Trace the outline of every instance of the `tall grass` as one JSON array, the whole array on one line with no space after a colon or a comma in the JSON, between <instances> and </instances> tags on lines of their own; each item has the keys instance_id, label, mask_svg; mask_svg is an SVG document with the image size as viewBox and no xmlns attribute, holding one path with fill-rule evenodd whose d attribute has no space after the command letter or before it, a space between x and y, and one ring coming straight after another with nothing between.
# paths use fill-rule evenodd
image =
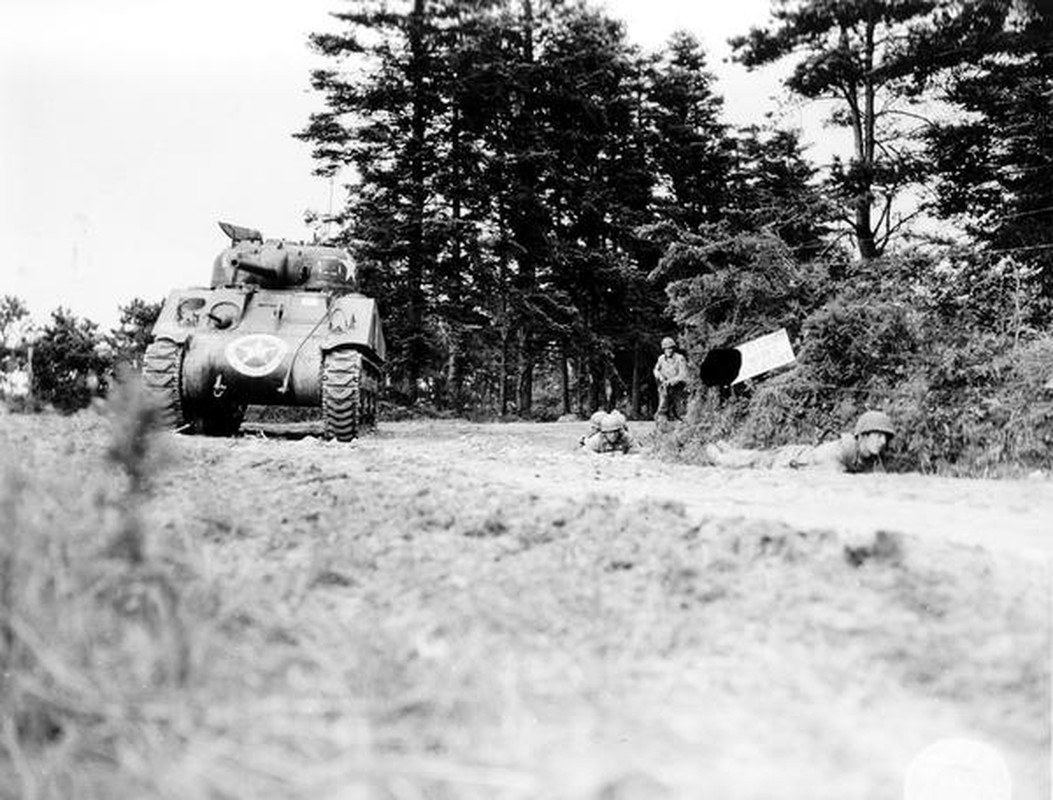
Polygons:
<instances>
[{"instance_id":1,"label":"tall grass","mask_svg":"<svg viewBox=\"0 0 1053 800\"><path fill-rule=\"evenodd\" d=\"M0 742L7 757L5 781L0 780L0 796L33 798L129 796L129 788L115 788L113 765L134 756L126 750L128 726L147 725L158 698L184 689L191 677L193 640L188 630L201 622L185 605L186 564L163 542L150 540L140 515L158 465L154 444L156 413L135 381L123 382L109 402L110 444L105 450L81 428L74 428L63 447L66 460L78 466L68 472L42 472L32 463L5 463L0 494L0 716ZM85 475L74 456L81 447L97 450L97 469Z\"/></svg>"},{"instance_id":2,"label":"tall grass","mask_svg":"<svg viewBox=\"0 0 1053 800\"><path fill-rule=\"evenodd\" d=\"M93 416L34 418L0 433L30 455L8 468L0 494L0 636L0 798L225 798L362 799L735 797L869 797L895 795L906 762L935 736L970 729L988 738L1032 772L1049 746L1048 573L950 545L934 553L890 535L847 549L835 534L732 519L690 519L676 503L626 504L602 495L573 502L481 487L477 475L425 472L394 454L391 439L333 448L322 442L156 438L137 391L130 387L108 406L109 422Z\"/></svg>"}]
</instances>

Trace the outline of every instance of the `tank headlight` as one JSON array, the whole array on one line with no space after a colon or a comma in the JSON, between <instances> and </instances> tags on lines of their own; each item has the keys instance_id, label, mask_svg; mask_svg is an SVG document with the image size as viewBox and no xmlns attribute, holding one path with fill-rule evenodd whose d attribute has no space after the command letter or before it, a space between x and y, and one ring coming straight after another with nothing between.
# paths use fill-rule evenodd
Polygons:
<instances>
[{"instance_id":1,"label":"tank headlight","mask_svg":"<svg viewBox=\"0 0 1053 800\"><path fill-rule=\"evenodd\" d=\"M334 331L342 331L346 329L348 320L345 312L341 309L337 308L330 314L330 329Z\"/></svg>"},{"instance_id":2,"label":"tank headlight","mask_svg":"<svg viewBox=\"0 0 1053 800\"><path fill-rule=\"evenodd\" d=\"M178 322L183 325L192 326L198 324L200 311L205 305L205 300L200 297L191 297L181 301L177 307L176 314Z\"/></svg>"},{"instance_id":3,"label":"tank headlight","mask_svg":"<svg viewBox=\"0 0 1053 800\"><path fill-rule=\"evenodd\" d=\"M212 324L218 329L225 329L230 327L240 318L240 310L238 306L230 302L221 302L215 304L208 313L208 317Z\"/></svg>"}]
</instances>

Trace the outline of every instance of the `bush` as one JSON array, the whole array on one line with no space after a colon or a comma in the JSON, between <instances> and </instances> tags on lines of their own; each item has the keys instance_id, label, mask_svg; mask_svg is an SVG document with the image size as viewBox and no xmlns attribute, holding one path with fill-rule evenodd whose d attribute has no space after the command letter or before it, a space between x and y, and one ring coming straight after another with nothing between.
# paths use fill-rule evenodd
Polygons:
<instances>
[{"instance_id":1,"label":"bush","mask_svg":"<svg viewBox=\"0 0 1053 800\"><path fill-rule=\"evenodd\" d=\"M60 308L53 312L52 320L36 343L33 358L33 393L38 401L52 405L63 413L71 413L88 406L92 398L105 389L104 378L110 366L110 360L101 347L102 340L97 330L97 323L76 317L70 311Z\"/></svg>"},{"instance_id":2,"label":"bush","mask_svg":"<svg viewBox=\"0 0 1053 800\"><path fill-rule=\"evenodd\" d=\"M666 452L691 459L700 451L697 442L730 437L747 446L767 447L790 442L816 442L850 429L855 418L867 407L886 410L899 429L885 463L889 468L963 475L990 475L1053 467L1053 392L1043 387L1053 374L1053 333L1041 331L1036 322L1041 315L1033 286L1017 283L1011 293L978 266L982 256L969 256L968 263L952 270L918 254L890 258L858 266L838 293L804 319L796 368L756 383L723 400L705 395L692 404L689 424L664 446Z\"/></svg>"}]
</instances>

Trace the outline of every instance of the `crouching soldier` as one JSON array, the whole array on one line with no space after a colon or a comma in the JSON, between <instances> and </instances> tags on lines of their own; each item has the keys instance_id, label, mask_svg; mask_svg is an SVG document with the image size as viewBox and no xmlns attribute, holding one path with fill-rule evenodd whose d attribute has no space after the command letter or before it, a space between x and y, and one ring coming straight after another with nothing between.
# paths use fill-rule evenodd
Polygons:
<instances>
[{"instance_id":1,"label":"crouching soldier","mask_svg":"<svg viewBox=\"0 0 1053 800\"><path fill-rule=\"evenodd\" d=\"M769 468L813 468L852 473L884 471L880 456L896 432L888 415L879 411L867 411L859 417L851 434L845 433L837 440L815 446L801 445L787 445L771 450L760 450L733 448L723 442L707 445L705 451L707 457L714 465L738 468L754 467Z\"/></svg>"},{"instance_id":2,"label":"crouching soldier","mask_svg":"<svg viewBox=\"0 0 1053 800\"><path fill-rule=\"evenodd\" d=\"M582 445L583 449L589 452L600 453L620 452L625 453L633 452L637 449L635 441L629 431L625 416L618 410L605 415L601 421L599 432L589 436Z\"/></svg>"}]
</instances>

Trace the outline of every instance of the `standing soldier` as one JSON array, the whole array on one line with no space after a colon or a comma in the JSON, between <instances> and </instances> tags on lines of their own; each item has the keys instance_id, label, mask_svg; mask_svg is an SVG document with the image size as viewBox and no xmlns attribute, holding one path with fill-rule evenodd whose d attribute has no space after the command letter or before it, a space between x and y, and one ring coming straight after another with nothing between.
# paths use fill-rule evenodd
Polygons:
<instances>
[{"instance_id":1,"label":"standing soldier","mask_svg":"<svg viewBox=\"0 0 1053 800\"><path fill-rule=\"evenodd\" d=\"M685 357L676 351L676 341L670 337L664 337L661 343L662 353L658 358L653 373L658 383L658 407L655 417L656 421L681 419L683 398L686 390L687 372L687 365Z\"/></svg>"}]
</instances>

